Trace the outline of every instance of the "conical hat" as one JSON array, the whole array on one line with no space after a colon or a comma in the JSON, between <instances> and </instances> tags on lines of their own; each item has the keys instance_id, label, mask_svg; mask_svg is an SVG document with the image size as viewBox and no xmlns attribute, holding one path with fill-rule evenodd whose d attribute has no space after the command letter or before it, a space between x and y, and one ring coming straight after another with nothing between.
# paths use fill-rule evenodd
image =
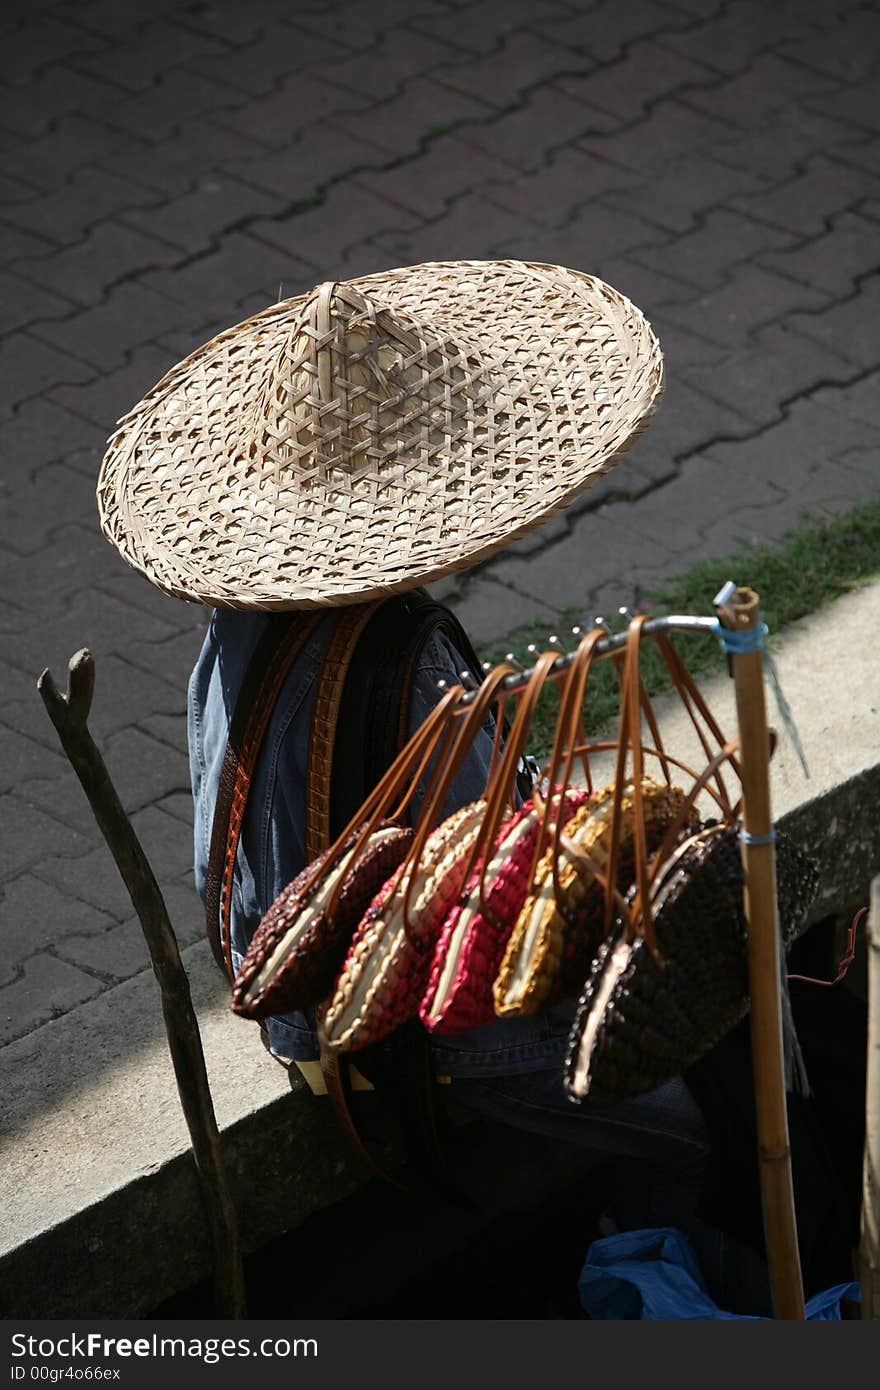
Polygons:
<instances>
[{"instance_id":1,"label":"conical hat","mask_svg":"<svg viewBox=\"0 0 880 1390\"><path fill-rule=\"evenodd\" d=\"M512 261L461 261L419 265L321 285L308 294L281 302L217 336L180 363L120 422L108 445L97 488L102 530L129 563L169 594L211 605L268 610L360 602L411 587L468 566L552 516L601 476L644 427L661 395L663 373L660 347L641 311L597 278L558 266Z\"/></svg>"}]
</instances>

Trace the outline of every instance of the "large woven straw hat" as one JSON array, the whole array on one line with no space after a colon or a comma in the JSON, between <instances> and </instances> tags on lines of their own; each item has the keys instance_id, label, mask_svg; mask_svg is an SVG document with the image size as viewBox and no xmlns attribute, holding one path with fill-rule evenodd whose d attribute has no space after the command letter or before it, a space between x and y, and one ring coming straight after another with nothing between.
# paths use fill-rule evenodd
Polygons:
<instances>
[{"instance_id":1,"label":"large woven straw hat","mask_svg":"<svg viewBox=\"0 0 880 1390\"><path fill-rule=\"evenodd\" d=\"M129 563L169 594L213 605L253 609L306 608L361 601L408 588L467 566L552 516L603 474L646 424L662 393L660 347L640 310L600 280L563 267L512 261L461 261L419 265L326 285L276 305L216 337L179 364L121 421L108 446L97 488L102 528Z\"/></svg>"}]
</instances>

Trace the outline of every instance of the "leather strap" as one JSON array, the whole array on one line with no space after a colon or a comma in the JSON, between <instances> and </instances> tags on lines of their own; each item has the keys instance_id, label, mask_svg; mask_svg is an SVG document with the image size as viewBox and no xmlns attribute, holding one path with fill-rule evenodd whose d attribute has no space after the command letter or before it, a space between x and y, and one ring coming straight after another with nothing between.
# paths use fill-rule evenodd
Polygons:
<instances>
[{"instance_id":1,"label":"leather strap","mask_svg":"<svg viewBox=\"0 0 880 1390\"><path fill-rule=\"evenodd\" d=\"M215 958L231 980L234 976L231 957L230 914L235 863L251 781L263 738L284 681L294 662L322 619L320 614L292 613L271 617L255 649L240 689L230 726L213 818L205 891L206 931Z\"/></svg>"},{"instance_id":2,"label":"leather strap","mask_svg":"<svg viewBox=\"0 0 880 1390\"><path fill-rule=\"evenodd\" d=\"M334 748L345 681L360 637L382 601L378 601L345 609L338 621L325 652L317 682L310 732L306 797L306 820L305 843L306 861L311 863L331 845L331 797Z\"/></svg>"}]
</instances>

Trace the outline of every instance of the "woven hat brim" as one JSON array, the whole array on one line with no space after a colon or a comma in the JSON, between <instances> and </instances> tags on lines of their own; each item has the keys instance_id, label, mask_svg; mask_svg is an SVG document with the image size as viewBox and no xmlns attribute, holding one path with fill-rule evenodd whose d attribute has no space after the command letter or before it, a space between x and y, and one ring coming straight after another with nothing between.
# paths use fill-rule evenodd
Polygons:
<instances>
[{"instance_id":1,"label":"woven hat brim","mask_svg":"<svg viewBox=\"0 0 880 1390\"><path fill-rule=\"evenodd\" d=\"M97 488L102 530L128 562L168 594L214 606L269 610L355 603L397 592L468 567L551 518L611 468L644 428L662 398L663 370L659 345L642 313L625 297L592 276L538 262L440 262L388 271L347 283L355 293L383 306L417 349L424 396L400 405L399 452L379 451L352 426L348 453L312 460L276 408L278 392L267 394L267 377L290 358L289 345L310 295L286 301L224 332L180 363L122 421L109 443ZM386 423L379 437L395 438Z\"/></svg>"}]
</instances>

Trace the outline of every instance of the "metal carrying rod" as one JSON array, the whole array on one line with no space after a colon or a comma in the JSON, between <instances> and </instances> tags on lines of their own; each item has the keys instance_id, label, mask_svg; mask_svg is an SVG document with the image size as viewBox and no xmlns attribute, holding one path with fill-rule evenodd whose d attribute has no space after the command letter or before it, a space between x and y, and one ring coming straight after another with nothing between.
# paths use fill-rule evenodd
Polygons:
<instances>
[{"instance_id":1,"label":"metal carrying rod","mask_svg":"<svg viewBox=\"0 0 880 1390\"><path fill-rule=\"evenodd\" d=\"M703 617L691 615L669 615L649 620L642 629L644 636L670 631L698 632L718 637L718 620L714 617ZM533 673L533 667L510 675L499 685L499 693L516 694L525 689ZM601 658L625 647L627 640L626 630L600 639L595 649L595 656ZM575 657L575 652L560 654L549 673L549 679L555 679L566 671ZM459 703L458 709L464 708L474 700L477 690L467 692Z\"/></svg>"}]
</instances>

